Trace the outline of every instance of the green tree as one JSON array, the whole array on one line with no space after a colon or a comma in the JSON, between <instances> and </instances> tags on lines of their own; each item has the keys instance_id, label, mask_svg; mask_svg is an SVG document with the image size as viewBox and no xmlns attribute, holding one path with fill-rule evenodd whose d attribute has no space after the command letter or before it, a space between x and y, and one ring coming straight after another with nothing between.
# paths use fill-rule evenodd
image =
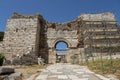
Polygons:
<instances>
[{"instance_id":1,"label":"green tree","mask_svg":"<svg viewBox=\"0 0 120 80\"><path fill-rule=\"evenodd\" d=\"M3 41L4 33L5 32L0 32L0 41Z\"/></svg>"}]
</instances>

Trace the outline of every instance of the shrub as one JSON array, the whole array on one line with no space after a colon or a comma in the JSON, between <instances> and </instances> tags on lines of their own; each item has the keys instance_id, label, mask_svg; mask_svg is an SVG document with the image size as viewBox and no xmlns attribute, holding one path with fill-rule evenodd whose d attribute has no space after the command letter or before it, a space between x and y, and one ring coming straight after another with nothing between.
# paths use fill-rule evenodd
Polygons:
<instances>
[{"instance_id":1,"label":"shrub","mask_svg":"<svg viewBox=\"0 0 120 80\"><path fill-rule=\"evenodd\" d=\"M4 33L5 32L0 32L0 41L3 41Z\"/></svg>"},{"instance_id":2,"label":"shrub","mask_svg":"<svg viewBox=\"0 0 120 80\"><path fill-rule=\"evenodd\" d=\"M3 64L3 62L5 58L3 54L1 52L0 54L0 66L4 65Z\"/></svg>"}]
</instances>

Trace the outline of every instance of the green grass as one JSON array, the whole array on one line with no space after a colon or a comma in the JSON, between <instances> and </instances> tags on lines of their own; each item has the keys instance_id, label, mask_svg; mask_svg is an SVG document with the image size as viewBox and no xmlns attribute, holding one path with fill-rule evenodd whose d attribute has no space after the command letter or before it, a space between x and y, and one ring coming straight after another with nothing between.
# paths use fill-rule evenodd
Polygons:
<instances>
[{"instance_id":1,"label":"green grass","mask_svg":"<svg viewBox=\"0 0 120 80\"><path fill-rule=\"evenodd\" d=\"M120 59L112 59L112 61L108 59L104 60L100 61L102 60L95 60L94 62L90 61L89 60L88 64L83 64L86 65L90 68L88 69L90 69L97 73L102 74L113 74L117 76L119 80L120 78Z\"/></svg>"}]
</instances>

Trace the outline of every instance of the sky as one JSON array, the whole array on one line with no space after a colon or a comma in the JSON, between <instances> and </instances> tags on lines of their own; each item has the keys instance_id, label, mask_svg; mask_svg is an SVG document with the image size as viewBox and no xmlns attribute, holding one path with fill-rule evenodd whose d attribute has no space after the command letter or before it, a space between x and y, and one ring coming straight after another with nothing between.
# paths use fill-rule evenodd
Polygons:
<instances>
[{"instance_id":1,"label":"sky","mask_svg":"<svg viewBox=\"0 0 120 80\"><path fill-rule=\"evenodd\" d=\"M38 13L40 13L47 21L51 22L55 22L62 23L71 21L76 19L79 15L84 13L88 14L92 13L93 14L107 12L113 12L115 15L118 22L119 24L120 22L120 0L0 0L0 31L5 31L6 27L7 19L11 17L14 12L20 13L21 14L30 15Z\"/></svg>"},{"instance_id":2,"label":"sky","mask_svg":"<svg viewBox=\"0 0 120 80\"><path fill-rule=\"evenodd\" d=\"M56 45L56 50L58 54L61 53L66 53L67 49L67 44L66 43L61 41L62 42L58 42Z\"/></svg>"}]
</instances>

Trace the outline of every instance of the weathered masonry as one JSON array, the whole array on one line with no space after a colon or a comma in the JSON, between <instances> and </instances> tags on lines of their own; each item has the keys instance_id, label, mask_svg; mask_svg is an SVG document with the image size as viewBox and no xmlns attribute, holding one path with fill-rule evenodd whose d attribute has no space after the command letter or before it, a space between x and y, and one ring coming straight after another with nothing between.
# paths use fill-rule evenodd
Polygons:
<instances>
[{"instance_id":1,"label":"weathered masonry","mask_svg":"<svg viewBox=\"0 0 120 80\"><path fill-rule=\"evenodd\" d=\"M108 13L96 14L83 14L79 16L78 16L76 20L72 21L62 24L56 23L52 23L45 20L40 14L30 15L21 15L17 13L14 13L12 17L7 21L7 27L5 33L3 42L0 43L0 51L4 53L6 57L6 59L11 59L16 56L19 57L21 57L25 55L29 55L36 56L36 58L40 56L45 59L45 62L48 63L56 63L57 57L55 45L59 42L61 42L61 41L66 43L68 48L66 54L64 54L66 62L71 62L73 56L77 56L79 62L81 59L88 59L88 58L93 56L95 57L99 56L99 53L102 53L104 55L108 55L109 53L120 54L120 28L117 22L113 13L107 12Z\"/></svg>"}]
</instances>

